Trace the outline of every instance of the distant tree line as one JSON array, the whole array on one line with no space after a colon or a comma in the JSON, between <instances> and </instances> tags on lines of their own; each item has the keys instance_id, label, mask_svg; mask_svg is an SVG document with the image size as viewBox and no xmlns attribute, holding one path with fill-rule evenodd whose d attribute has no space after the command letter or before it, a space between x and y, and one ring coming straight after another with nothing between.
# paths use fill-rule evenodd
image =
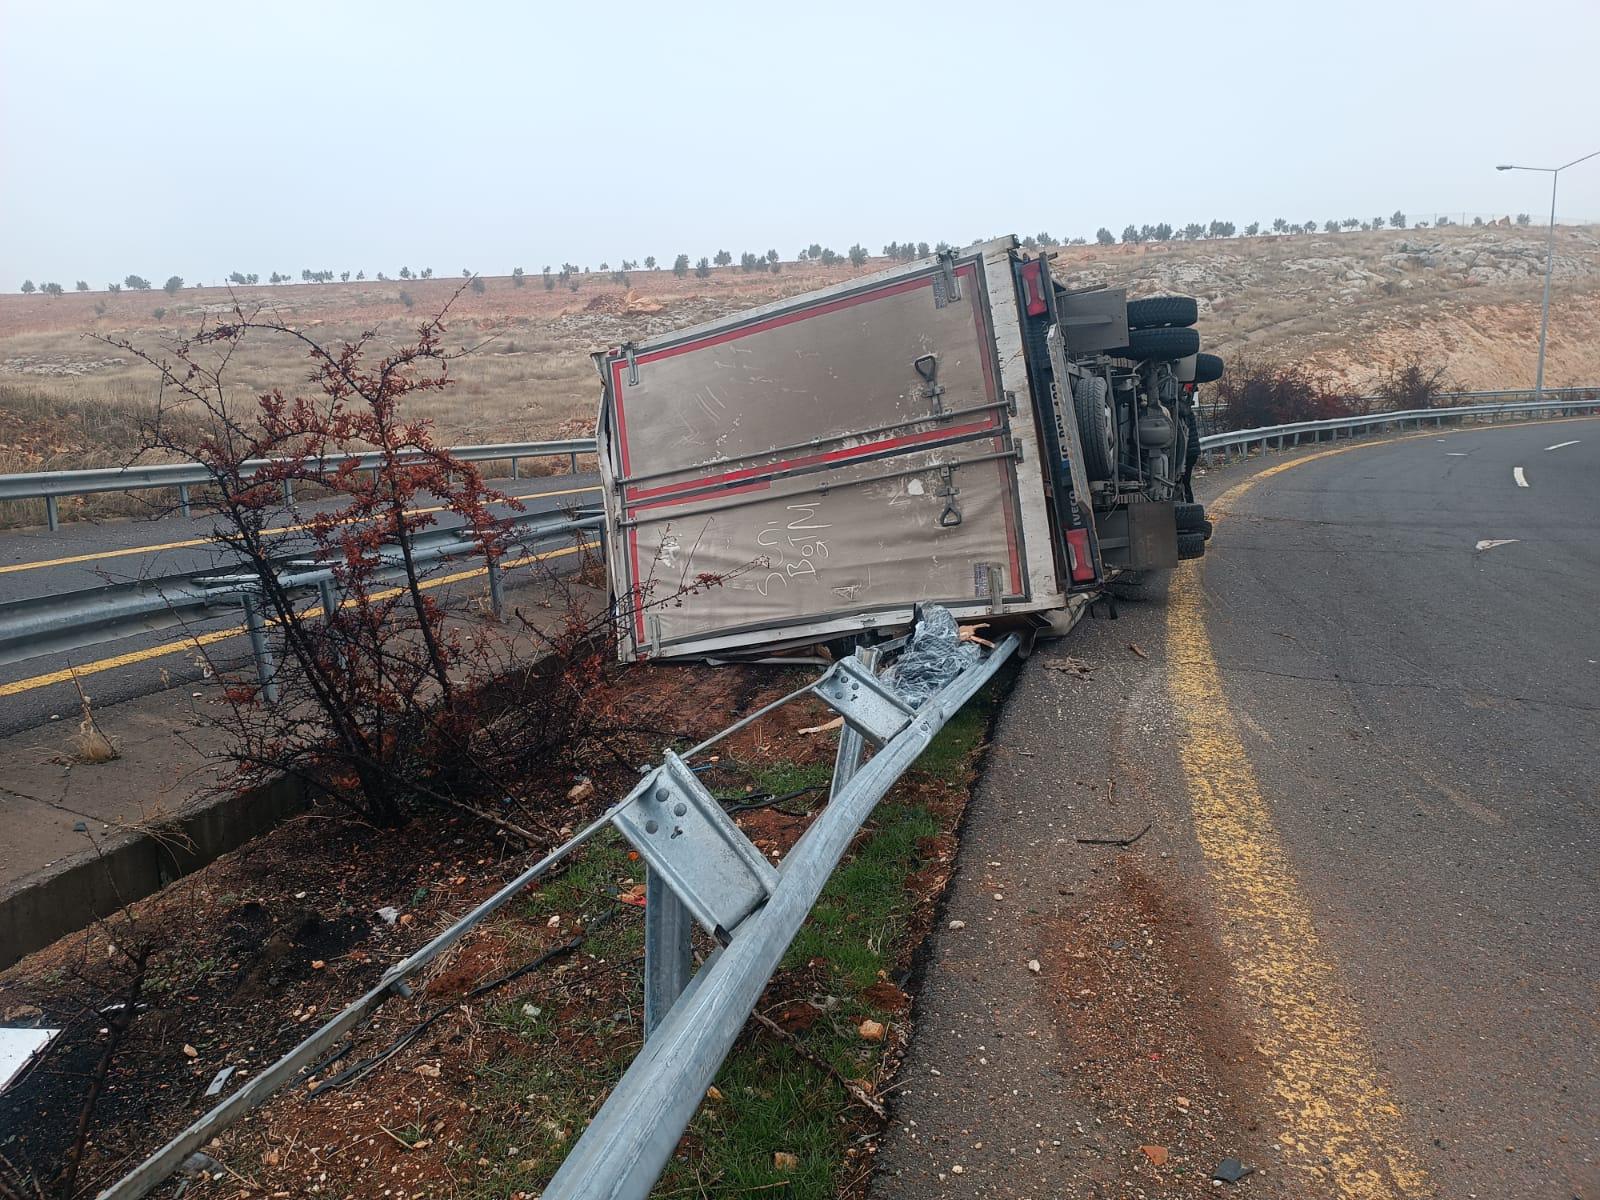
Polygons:
<instances>
[{"instance_id":1,"label":"distant tree line","mask_svg":"<svg viewBox=\"0 0 1600 1200\"><path fill-rule=\"evenodd\" d=\"M1240 229L1231 221L1191 222L1181 227L1166 223L1126 225L1119 236L1102 225L1093 240L1101 246L1223 239L1271 234L1281 236L1390 229L1401 230L1411 227L1406 214L1398 209L1389 216L1353 217L1295 222L1279 216L1266 227L1254 221ZM800 263L833 267L847 262L859 269L872 256L859 242L841 254L817 241L799 250L794 258ZM676 254L670 269L676 277L708 277L715 268L734 268L734 255L725 248L692 262L689 254ZM880 256L895 262L908 262L953 250L952 242L904 241L882 245ZM558 273L545 265L539 278L547 291L562 285L575 292L591 269L565 262ZM743 273L780 272L783 263L776 248L763 253L743 251L736 268ZM368 278L364 270L338 272L305 268L299 274L302 283L361 282ZM1021 237L1021 245L1030 252L1054 246L1087 244L1086 237L1054 238L1047 231ZM597 270L624 286L642 261L622 258L618 270L603 261ZM131 273L120 283L107 283L107 292L152 290L152 281ZM58 282L34 283L30 278L21 285L22 294L62 295L65 290ZM1526 212L1496 220L1473 216L1472 227L1502 224L1531 225L1532 217ZM397 278L404 281L433 279L433 268L400 267ZM228 285L253 286L261 282L259 274L234 271L227 276ZM485 279L465 267L461 274L476 295L488 290ZM527 273L519 265L509 273L513 288L526 287ZM295 282L288 273L275 271L266 278L270 286ZM175 295L185 284L176 274L162 286L169 295ZM643 257L644 270L660 270L656 256ZM1442 214L1432 222L1438 228L1458 224ZM74 285L77 292L91 291L88 281L78 280ZM381 270L375 276L376 281L391 282ZM1428 228L1428 221L1418 221L1414 228Z\"/></svg>"}]
</instances>

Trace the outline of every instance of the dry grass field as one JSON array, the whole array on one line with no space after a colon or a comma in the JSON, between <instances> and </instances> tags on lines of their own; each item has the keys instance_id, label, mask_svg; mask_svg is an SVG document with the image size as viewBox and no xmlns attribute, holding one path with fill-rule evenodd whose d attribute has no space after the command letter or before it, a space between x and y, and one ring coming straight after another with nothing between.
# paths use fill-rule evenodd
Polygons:
<instances>
[{"instance_id":1,"label":"dry grass field","mask_svg":"<svg viewBox=\"0 0 1600 1200\"><path fill-rule=\"evenodd\" d=\"M1127 285L1135 294L1188 293L1202 300L1201 328L1209 347L1225 354L1308 359L1362 389L1386 366L1416 353L1445 366L1452 382L1464 388L1518 387L1531 381L1543 262L1544 232L1524 227L1490 226L1058 249L1057 269L1070 283ZM152 412L155 384L151 370L95 337L125 337L151 349L240 304L260 307L327 343L375 329L379 346L400 341L462 286L461 279L182 289L175 297L159 291L0 297L0 473L124 463L138 448L140 421ZM746 274L737 265L679 279L668 270L632 271L626 286L601 271L582 276L576 292L529 275L521 288L508 276L486 278L483 293L462 292L448 322L452 345L480 347L453 367L454 387L430 398L429 415L446 445L588 434L598 395L589 350L693 323L887 266L875 258L862 267L785 263L778 274ZM1560 229L1547 383L1552 385L1600 383L1600 238L1593 227ZM248 344L232 365L233 384L246 392L302 385L307 372L304 352L288 339Z\"/></svg>"}]
</instances>

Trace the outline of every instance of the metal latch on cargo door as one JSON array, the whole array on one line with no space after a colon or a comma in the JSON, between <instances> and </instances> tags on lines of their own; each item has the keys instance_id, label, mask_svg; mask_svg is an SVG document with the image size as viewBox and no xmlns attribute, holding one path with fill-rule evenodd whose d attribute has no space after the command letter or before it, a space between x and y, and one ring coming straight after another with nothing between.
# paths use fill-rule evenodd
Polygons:
<instances>
[{"instance_id":1,"label":"metal latch on cargo door","mask_svg":"<svg viewBox=\"0 0 1600 1200\"><path fill-rule=\"evenodd\" d=\"M629 386L637 385L639 381L635 344L629 342L622 347L628 369L628 377L627 381Z\"/></svg>"},{"instance_id":2,"label":"metal latch on cargo door","mask_svg":"<svg viewBox=\"0 0 1600 1200\"><path fill-rule=\"evenodd\" d=\"M964 519L956 498L959 494L959 489L954 485L953 468L945 465L941 470L942 483L936 494L945 501L944 507L939 516L938 523L941 527L948 528L959 526Z\"/></svg>"},{"instance_id":3,"label":"metal latch on cargo door","mask_svg":"<svg viewBox=\"0 0 1600 1200\"><path fill-rule=\"evenodd\" d=\"M933 289L936 308L942 308L961 299L960 283L955 269L956 256L953 250L939 254L939 264L940 274L934 277Z\"/></svg>"},{"instance_id":4,"label":"metal latch on cargo door","mask_svg":"<svg viewBox=\"0 0 1600 1200\"><path fill-rule=\"evenodd\" d=\"M930 402L932 414L935 418L944 418L947 414L941 401L946 388L937 382L938 368L938 357L932 353L919 356L913 364L915 370L927 385L923 390L923 394Z\"/></svg>"}]
</instances>

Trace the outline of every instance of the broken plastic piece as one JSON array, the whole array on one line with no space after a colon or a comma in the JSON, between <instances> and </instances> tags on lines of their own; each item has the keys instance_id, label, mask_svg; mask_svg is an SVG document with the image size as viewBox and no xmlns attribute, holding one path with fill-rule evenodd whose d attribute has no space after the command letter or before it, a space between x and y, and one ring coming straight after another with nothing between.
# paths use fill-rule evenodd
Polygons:
<instances>
[{"instance_id":1,"label":"broken plastic piece","mask_svg":"<svg viewBox=\"0 0 1600 1200\"><path fill-rule=\"evenodd\" d=\"M1247 1175L1253 1172L1255 1168L1244 1166L1238 1158L1227 1157L1220 1162L1213 1172L1211 1179L1229 1183L1237 1183Z\"/></svg>"}]
</instances>

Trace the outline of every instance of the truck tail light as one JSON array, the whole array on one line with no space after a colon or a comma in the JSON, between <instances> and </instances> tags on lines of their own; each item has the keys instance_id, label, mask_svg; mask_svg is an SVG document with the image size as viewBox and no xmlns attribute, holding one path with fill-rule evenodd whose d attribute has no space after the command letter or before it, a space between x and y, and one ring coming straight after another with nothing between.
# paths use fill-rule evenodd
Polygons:
<instances>
[{"instance_id":1,"label":"truck tail light","mask_svg":"<svg viewBox=\"0 0 1600 1200\"><path fill-rule=\"evenodd\" d=\"M1043 267L1043 260L1035 258L1022 264L1021 275L1026 303L1026 311L1029 316L1042 316L1049 310L1044 290Z\"/></svg>"},{"instance_id":2,"label":"truck tail light","mask_svg":"<svg viewBox=\"0 0 1600 1200\"><path fill-rule=\"evenodd\" d=\"M1074 583L1094 581L1096 574L1089 543L1088 531L1084 529L1067 530L1066 539L1071 579Z\"/></svg>"}]
</instances>

